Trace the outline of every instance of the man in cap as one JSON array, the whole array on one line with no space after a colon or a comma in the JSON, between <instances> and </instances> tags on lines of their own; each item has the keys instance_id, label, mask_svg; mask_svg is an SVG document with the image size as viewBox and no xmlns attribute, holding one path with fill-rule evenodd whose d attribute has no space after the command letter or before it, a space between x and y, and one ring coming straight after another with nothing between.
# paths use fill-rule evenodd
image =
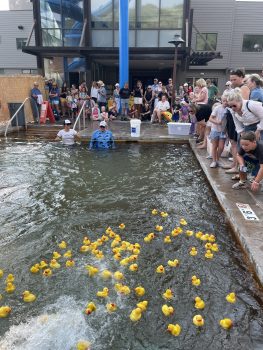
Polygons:
<instances>
[{"instance_id":1,"label":"man in cap","mask_svg":"<svg viewBox=\"0 0 263 350\"><path fill-rule=\"evenodd\" d=\"M69 146L74 145L76 140L80 139L79 134L74 130L70 128L71 124L72 124L70 120L68 119L67 118L64 122L64 128L58 132L58 133L55 140L58 141L62 141L63 144Z\"/></svg>"},{"instance_id":2,"label":"man in cap","mask_svg":"<svg viewBox=\"0 0 263 350\"><path fill-rule=\"evenodd\" d=\"M92 149L111 149L115 148L114 139L111 131L107 130L107 124L104 120L99 123L99 129L94 131L92 134L90 143L89 147L90 151Z\"/></svg>"},{"instance_id":3,"label":"man in cap","mask_svg":"<svg viewBox=\"0 0 263 350\"><path fill-rule=\"evenodd\" d=\"M31 91L31 104L33 116L35 123L38 123L39 121L40 116L41 112L41 106L43 102L43 97L41 92L39 89L39 84L36 82L34 82L34 85Z\"/></svg>"}]
</instances>

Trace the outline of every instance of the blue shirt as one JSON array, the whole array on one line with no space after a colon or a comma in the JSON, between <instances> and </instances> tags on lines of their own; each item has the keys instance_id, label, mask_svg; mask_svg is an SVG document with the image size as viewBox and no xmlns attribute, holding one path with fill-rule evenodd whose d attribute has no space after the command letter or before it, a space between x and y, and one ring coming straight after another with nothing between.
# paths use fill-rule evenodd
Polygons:
<instances>
[{"instance_id":1,"label":"blue shirt","mask_svg":"<svg viewBox=\"0 0 263 350\"><path fill-rule=\"evenodd\" d=\"M93 132L90 143L89 148L90 149L110 149L115 148L114 139L111 131L107 130L105 131L97 130Z\"/></svg>"},{"instance_id":2,"label":"blue shirt","mask_svg":"<svg viewBox=\"0 0 263 350\"><path fill-rule=\"evenodd\" d=\"M31 96L35 99L36 99L38 98L32 95L42 95L41 91L37 88L33 88L31 91Z\"/></svg>"},{"instance_id":3,"label":"blue shirt","mask_svg":"<svg viewBox=\"0 0 263 350\"><path fill-rule=\"evenodd\" d=\"M52 87L51 91L50 89L50 94L57 94L57 96L51 97L50 95L50 100L53 101L59 101L59 88L54 88Z\"/></svg>"},{"instance_id":4,"label":"blue shirt","mask_svg":"<svg viewBox=\"0 0 263 350\"><path fill-rule=\"evenodd\" d=\"M249 99L257 101L263 102L263 89L261 88L256 88L252 90L251 91Z\"/></svg>"}]
</instances>

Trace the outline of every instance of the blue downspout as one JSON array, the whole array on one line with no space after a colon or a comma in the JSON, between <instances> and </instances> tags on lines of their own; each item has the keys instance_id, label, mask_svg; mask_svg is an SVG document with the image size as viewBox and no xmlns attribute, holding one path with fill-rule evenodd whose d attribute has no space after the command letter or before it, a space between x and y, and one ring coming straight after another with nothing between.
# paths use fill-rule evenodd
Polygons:
<instances>
[{"instance_id":1,"label":"blue downspout","mask_svg":"<svg viewBox=\"0 0 263 350\"><path fill-rule=\"evenodd\" d=\"M129 72L129 0L119 0L119 73L120 87L123 87L125 82L128 82Z\"/></svg>"}]
</instances>

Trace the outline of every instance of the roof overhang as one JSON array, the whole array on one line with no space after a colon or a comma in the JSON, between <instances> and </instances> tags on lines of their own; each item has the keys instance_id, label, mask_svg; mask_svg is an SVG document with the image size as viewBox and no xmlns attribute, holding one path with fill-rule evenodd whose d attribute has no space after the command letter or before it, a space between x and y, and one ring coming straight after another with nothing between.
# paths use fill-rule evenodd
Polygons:
<instances>
[{"instance_id":1,"label":"roof overhang","mask_svg":"<svg viewBox=\"0 0 263 350\"><path fill-rule=\"evenodd\" d=\"M208 65L206 64L214 59L222 59L223 57L220 52L202 52L198 51L200 52L194 52L190 55L189 60L189 65L192 66L203 66Z\"/></svg>"}]
</instances>

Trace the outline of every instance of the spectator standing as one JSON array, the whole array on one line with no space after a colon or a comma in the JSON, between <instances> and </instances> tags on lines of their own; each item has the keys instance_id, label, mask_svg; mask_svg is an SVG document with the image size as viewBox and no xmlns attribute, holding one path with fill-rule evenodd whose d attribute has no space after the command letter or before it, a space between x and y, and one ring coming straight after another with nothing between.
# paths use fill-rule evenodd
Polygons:
<instances>
[{"instance_id":1,"label":"spectator standing","mask_svg":"<svg viewBox=\"0 0 263 350\"><path fill-rule=\"evenodd\" d=\"M215 101L217 96L218 96L218 91L219 93L217 86L216 87L215 82L213 82L209 79L206 80L206 81L208 92L208 104L213 105Z\"/></svg>"},{"instance_id":2,"label":"spectator standing","mask_svg":"<svg viewBox=\"0 0 263 350\"><path fill-rule=\"evenodd\" d=\"M92 84L90 93L90 97L92 98L94 102L97 102L98 94L98 86L96 81L93 81Z\"/></svg>"},{"instance_id":3,"label":"spectator standing","mask_svg":"<svg viewBox=\"0 0 263 350\"><path fill-rule=\"evenodd\" d=\"M152 114L153 110L153 106L154 94L152 90L152 86L150 85L148 85L147 89L145 91L143 101L144 99L144 105L148 104Z\"/></svg>"},{"instance_id":4,"label":"spectator standing","mask_svg":"<svg viewBox=\"0 0 263 350\"><path fill-rule=\"evenodd\" d=\"M38 124L41 113L41 106L43 102L43 97L41 92L39 89L39 84L36 82L34 82L34 85L31 91L31 96L32 100L31 103L33 115L34 121L36 124L37 122Z\"/></svg>"},{"instance_id":5,"label":"spectator standing","mask_svg":"<svg viewBox=\"0 0 263 350\"><path fill-rule=\"evenodd\" d=\"M56 82L54 82L50 91L49 96L52 107L55 112L55 117L58 121L59 120L60 114L59 108L60 98L60 92Z\"/></svg>"},{"instance_id":6,"label":"spectator standing","mask_svg":"<svg viewBox=\"0 0 263 350\"><path fill-rule=\"evenodd\" d=\"M116 104L117 111L118 113L121 112L121 108L120 95L120 88L119 83L116 83L115 86L115 88L113 92L113 100Z\"/></svg>"},{"instance_id":7,"label":"spectator standing","mask_svg":"<svg viewBox=\"0 0 263 350\"><path fill-rule=\"evenodd\" d=\"M128 83L127 81L124 85L124 87L120 89L119 95L120 95L121 104L122 112L122 116L123 116L127 117L129 108L129 99L131 95L131 89L130 91Z\"/></svg>"},{"instance_id":8,"label":"spectator standing","mask_svg":"<svg viewBox=\"0 0 263 350\"><path fill-rule=\"evenodd\" d=\"M225 85L225 89L223 93L223 95L226 93L231 91L232 90L232 86L230 81L227 81Z\"/></svg>"},{"instance_id":9,"label":"spectator standing","mask_svg":"<svg viewBox=\"0 0 263 350\"><path fill-rule=\"evenodd\" d=\"M242 97L243 99L248 100L249 98L250 92L249 88L245 85L243 81L245 77L245 73L244 71L240 69L235 69L237 70L231 70L230 73L230 81L233 89L238 88L240 88Z\"/></svg>"},{"instance_id":10,"label":"spectator standing","mask_svg":"<svg viewBox=\"0 0 263 350\"><path fill-rule=\"evenodd\" d=\"M159 92L159 88L158 79L156 78L154 78L154 82L152 86L152 89L154 96L153 104L153 108L155 108L159 100L158 97Z\"/></svg>"},{"instance_id":11,"label":"spectator standing","mask_svg":"<svg viewBox=\"0 0 263 350\"><path fill-rule=\"evenodd\" d=\"M98 100L97 98L98 105L101 109L102 106L105 106L106 108L107 100L105 85L103 82L103 81L100 80L97 82L98 86Z\"/></svg>"},{"instance_id":12,"label":"spectator standing","mask_svg":"<svg viewBox=\"0 0 263 350\"><path fill-rule=\"evenodd\" d=\"M66 82L63 82L60 93L60 101L62 113L63 116L67 116L65 115L68 114L67 101L67 86Z\"/></svg>"},{"instance_id":13,"label":"spectator standing","mask_svg":"<svg viewBox=\"0 0 263 350\"><path fill-rule=\"evenodd\" d=\"M140 80L138 81L137 82L133 92L134 100L134 106L136 110L136 114L135 116L136 118L140 118L141 109L143 101L143 92L142 83Z\"/></svg>"},{"instance_id":14,"label":"spectator standing","mask_svg":"<svg viewBox=\"0 0 263 350\"><path fill-rule=\"evenodd\" d=\"M171 101L173 93L173 82L171 78L168 79L168 84L166 85L166 89L169 103L171 104ZM176 90L175 93L176 95Z\"/></svg>"},{"instance_id":15,"label":"spectator standing","mask_svg":"<svg viewBox=\"0 0 263 350\"><path fill-rule=\"evenodd\" d=\"M250 94L249 99L262 102L263 104L263 90L262 85L263 87L263 81L258 74L251 74L247 79L246 85L250 90Z\"/></svg>"}]
</instances>

